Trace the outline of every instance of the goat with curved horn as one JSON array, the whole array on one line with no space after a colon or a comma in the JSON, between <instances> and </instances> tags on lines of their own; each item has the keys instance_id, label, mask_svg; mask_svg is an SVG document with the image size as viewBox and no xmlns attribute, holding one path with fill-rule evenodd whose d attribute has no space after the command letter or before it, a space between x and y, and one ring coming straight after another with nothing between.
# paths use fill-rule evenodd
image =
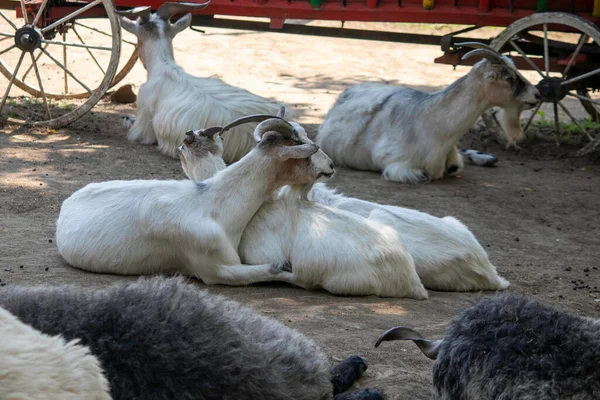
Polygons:
<instances>
[{"instance_id":1,"label":"goat with curved horn","mask_svg":"<svg viewBox=\"0 0 600 400\"><path fill-rule=\"evenodd\" d=\"M172 15L180 14L203 9L207 7L211 3L208 1L204 3L188 3L166 2L160 6L156 13L160 18L164 20L168 20Z\"/></svg>"},{"instance_id":2,"label":"goat with curved horn","mask_svg":"<svg viewBox=\"0 0 600 400\"><path fill-rule=\"evenodd\" d=\"M114 10L119 15L127 17L139 17L142 23L146 22L150 19L151 13L151 8L147 6L136 7L128 10Z\"/></svg>"},{"instance_id":3,"label":"goat with curved horn","mask_svg":"<svg viewBox=\"0 0 600 400\"><path fill-rule=\"evenodd\" d=\"M427 357L434 360L437 358L442 340L429 340L424 338L421 334L414 330L406 327L395 327L383 333L377 341L374 347L378 347L383 341L404 340L412 340Z\"/></svg>"}]
</instances>

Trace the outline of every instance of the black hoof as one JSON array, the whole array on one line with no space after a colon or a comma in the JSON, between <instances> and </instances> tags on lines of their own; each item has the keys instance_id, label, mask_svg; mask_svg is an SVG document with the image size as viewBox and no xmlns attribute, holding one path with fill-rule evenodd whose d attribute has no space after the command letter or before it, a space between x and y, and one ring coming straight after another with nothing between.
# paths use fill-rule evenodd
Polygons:
<instances>
[{"instance_id":1,"label":"black hoof","mask_svg":"<svg viewBox=\"0 0 600 400\"><path fill-rule=\"evenodd\" d=\"M352 392L348 392L337 395L334 398L334 400L384 400L384 394L382 390L375 388L366 388L362 389Z\"/></svg>"},{"instance_id":2,"label":"black hoof","mask_svg":"<svg viewBox=\"0 0 600 400\"><path fill-rule=\"evenodd\" d=\"M355 381L359 379L367 369L366 361L362 357L356 356L351 356L334 367L331 372L331 379L334 389L334 394L342 393L348 390L353 385Z\"/></svg>"}]
</instances>

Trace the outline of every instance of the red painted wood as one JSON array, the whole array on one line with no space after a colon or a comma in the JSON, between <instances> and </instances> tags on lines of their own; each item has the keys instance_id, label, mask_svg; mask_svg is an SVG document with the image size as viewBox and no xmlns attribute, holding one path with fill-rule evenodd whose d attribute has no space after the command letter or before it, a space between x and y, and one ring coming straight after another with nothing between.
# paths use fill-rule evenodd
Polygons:
<instances>
[{"instance_id":1,"label":"red painted wood","mask_svg":"<svg viewBox=\"0 0 600 400\"><path fill-rule=\"evenodd\" d=\"M490 10L490 0L480 0L479 3L479 12L484 13L488 13Z\"/></svg>"}]
</instances>

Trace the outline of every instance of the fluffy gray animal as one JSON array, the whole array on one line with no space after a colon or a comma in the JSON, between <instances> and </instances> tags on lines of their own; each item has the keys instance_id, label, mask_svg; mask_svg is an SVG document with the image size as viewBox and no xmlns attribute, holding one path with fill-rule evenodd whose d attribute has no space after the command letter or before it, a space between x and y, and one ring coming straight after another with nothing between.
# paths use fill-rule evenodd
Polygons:
<instances>
[{"instance_id":1,"label":"fluffy gray animal","mask_svg":"<svg viewBox=\"0 0 600 400\"><path fill-rule=\"evenodd\" d=\"M182 277L170 278L145 278L132 283L120 283L106 289L92 290L73 286L28 288L20 287L5 288L0 293L0 304L27 324L49 335L62 335L66 340L80 339L101 362L110 385L112 399L131 399L273 400L277 399L312 400L333 398L335 388L337 392L347 390L366 369L366 362L360 357L351 357L331 371L325 356L313 342L301 334L238 303L185 283ZM375 388L348 394L342 394L335 399L382 399L382 393Z\"/></svg>"},{"instance_id":2,"label":"fluffy gray animal","mask_svg":"<svg viewBox=\"0 0 600 400\"><path fill-rule=\"evenodd\" d=\"M600 398L600 320L568 314L546 305L520 296L499 296L484 299L476 305L461 312L452 320L442 340L428 340L411 328L399 327L388 330L377 340L376 347L383 341L394 340L413 340L425 355L436 360L433 369L433 379L438 399L481 400L485 399L512 400L545 400L556 399L591 400Z\"/></svg>"}]
</instances>

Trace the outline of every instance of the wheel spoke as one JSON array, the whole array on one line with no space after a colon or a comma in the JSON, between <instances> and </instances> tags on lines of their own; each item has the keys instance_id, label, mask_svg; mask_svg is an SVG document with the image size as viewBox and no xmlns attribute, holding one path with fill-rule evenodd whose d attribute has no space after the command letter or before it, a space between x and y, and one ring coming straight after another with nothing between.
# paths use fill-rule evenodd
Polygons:
<instances>
[{"instance_id":1,"label":"wheel spoke","mask_svg":"<svg viewBox=\"0 0 600 400\"><path fill-rule=\"evenodd\" d=\"M68 46L84 48L109 51L113 50L111 49L113 48L100 46L74 43L57 41L42 40L42 43L52 44L55 45Z\"/></svg>"},{"instance_id":2,"label":"wheel spoke","mask_svg":"<svg viewBox=\"0 0 600 400\"><path fill-rule=\"evenodd\" d=\"M22 52L17 64L14 72L12 75L6 90L0 103L0 111L2 110L8 97L9 93L19 69L21 65L25 55L25 52Z\"/></svg>"},{"instance_id":3,"label":"wheel spoke","mask_svg":"<svg viewBox=\"0 0 600 400\"><path fill-rule=\"evenodd\" d=\"M514 49L524 58L527 63L531 66L539 73L542 78L544 78L544 76L541 70L533 62L523 51L513 40L508 41Z\"/></svg>"},{"instance_id":4,"label":"wheel spoke","mask_svg":"<svg viewBox=\"0 0 600 400\"><path fill-rule=\"evenodd\" d=\"M570 92L566 94L569 96L576 97L576 98L598 105L600 105L600 101L594 100L588 97L572 93L571 94Z\"/></svg>"},{"instance_id":5,"label":"wheel spoke","mask_svg":"<svg viewBox=\"0 0 600 400\"><path fill-rule=\"evenodd\" d=\"M557 146L560 146L560 141L559 141L561 134L559 122L558 107L556 102L553 103L554 116L555 132L556 138L556 142Z\"/></svg>"},{"instance_id":6,"label":"wheel spoke","mask_svg":"<svg viewBox=\"0 0 600 400\"><path fill-rule=\"evenodd\" d=\"M102 0L96 0L68 15L49 25L41 29L41 32L44 33L66 22L80 14L94 7L102 2ZM23 0L20 1L23 2Z\"/></svg>"},{"instance_id":7,"label":"wheel spoke","mask_svg":"<svg viewBox=\"0 0 600 400\"><path fill-rule=\"evenodd\" d=\"M26 8L24 0L20 0L20 4L23 15L23 16L25 23L25 24L29 24L28 16L27 15Z\"/></svg>"},{"instance_id":8,"label":"wheel spoke","mask_svg":"<svg viewBox=\"0 0 600 400\"><path fill-rule=\"evenodd\" d=\"M0 40L0 42L10 39L12 37L2 37Z\"/></svg>"},{"instance_id":9,"label":"wheel spoke","mask_svg":"<svg viewBox=\"0 0 600 400\"><path fill-rule=\"evenodd\" d=\"M583 34L580 39L578 44L568 64L563 73L563 78L566 77L566 76L572 65L583 45L587 40L588 39L588 35L587 34Z\"/></svg>"},{"instance_id":10,"label":"wheel spoke","mask_svg":"<svg viewBox=\"0 0 600 400\"><path fill-rule=\"evenodd\" d=\"M540 102L533 111L529 118L527 123L524 128L523 131L524 132L527 130L534 118L542 104L541 102Z\"/></svg>"},{"instance_id":11,"label":"wheel spoke","mask_svg":"<svg viewBox=\"0 0 600 400\"><path fill-rule=\"evenodd\" d=\"M24 84L26 78L28 74L32 69L33 68L33 64L28 67L28 68L21 79L21 80ZM44 53L40 51L40 53L36 56L35 61L37 62L41 57ZM46 45L45 44L44 49L46 49L48 45Z\"/></svg>"},{"instance_id":12,"label":"wheel spoke","mask_svg":"<svg viewBox=\"0 0 600 400\"><path fill-rule=\"evenodd\" d=\"M105 71L99 62L93 54L89 49L86 49L89 54L92 58L104 75L105 73ZM74 26L72 29L72 30L80 41L81 41L82 44L85 44L84 40L82 38L76 30Z\"/></svg>"},{"instance_id":13,"label":"wheel spoke","mask_svg":"<svg viewBox=\"0 0 600 400\"><path fill-rule=\"evenodd\" d=\"M561 82L562 86L577 82L578 81L600 73L600 68L578 76L566 81Z\"/></svg>"},{"instance_id":14,"label":"wheel spoke","mask_svg":"<svg viewBox=\"0 0 600 400\"><path fill-rule=\"evenodd\" d=\"M559 105L563 110L578 127L589 139L590 141L594 139L593 138L579 123L570 112L567 108L568 107L564 106L561 102L558 102Z\"/></svg>"},{"instance_id":15,"label":"wheel spoke","mask_svg":"<svg viewBox=\"0 0 600 400\"><path fill-rule=\"evenodd\" d=\"M15 29L15 31L18 29L16 25L1 11L0 12L0 16L2 16L2 18L7 21L9 25Z\"/></svg>"},{"instance_id":16,"label":"wheel spoke","mask_svg":"<svg viewBox=\"0 0 600 400\"><path fill-rule=\"evenodd\" d=\"M11 50L16 47L16 44L14 44L9 47L1 51L0 50L0 55L1 55Z\"/></svg>"},{"instance_id":17,"label":"wheel spoke","mask_svg":"<svg viewBox=\"0 0 600 400\"><path fill-rule=\"evenodd\" d=\"M48 0L43 0L43 1L39 9L38 10L34 20L32 24L34 26L36 26L46 6Z\"/></svg>"},{"instance_id":18,"label":"wheel spoke","mask_svg":"<svg viewBox=\"0 0 600 400\"><path fill-rule=\"evenodd\" d=\"M104 32L96 28L83 24L78 21L74 21L74 25L78 25L93 31L101 34L107 36L111 37L111 35ZM121 41L135 46L137 44L136 43L123 39Z\"/></svg>"},{"instance_id":19,"label":"wheel spoke","mask_svg":"<svg viewBox=\"0 0 600 400\"><path fill-rule=\"evenodd\" d=\"M36 60L32 53L30 53L31 58L32 60L32 64L34 68L42 96L48 115L49 119L53 119L52 118L49 106L43 86L40 74L38 69Z\"/></svg>"},{"instance_id":20,"label":"wheel spoke","mask_svg":"<svg viewBox=\"0 0 600 400\"><path fill-rule=\"evenodd\" d=\"M68 94L68 78L66 70L64 72L64 95ZM67 55L66 46L63 46L63 62L66 67L67 63ZM62 33L63 41L64 42L66 42L66 31Z\"/></svg>"},{"instance_id":21,"label":"wheel spoke","mask_svg":"<svg viewBox=\"0 0 600 400\"><path fill-rule=\"evenodd\" d=\"M82 82L72 73L63 65L50 54L50 53L43 49L41 49L44 53L45 54L52 60L70 76L92 95L92 90Z\"/></svg>"},{"instance_id":22,"label":"wheel spoke","mask_svg":"<svg viewBox=\"0 0 600 400\"><path fill-rule=\"evenodd\" d=\"M547 24L543 24L544 36L544 57L545 69L546 77L550 76L549 75L549 55L548 44L548 40L547 35L548 37L548 31Z\"/></svg>"},{"instance_id":23,"label":"wheel spoke","mask_svg":"<svg viewBox=\"0 0 600 400\"><path fill-rule=\"evenodd\" d=\"M14 38L15 36L15 35L13 32L12 34L4 32L0 32L0 36L10 38Z\"/></svg>"}]
</instances>

